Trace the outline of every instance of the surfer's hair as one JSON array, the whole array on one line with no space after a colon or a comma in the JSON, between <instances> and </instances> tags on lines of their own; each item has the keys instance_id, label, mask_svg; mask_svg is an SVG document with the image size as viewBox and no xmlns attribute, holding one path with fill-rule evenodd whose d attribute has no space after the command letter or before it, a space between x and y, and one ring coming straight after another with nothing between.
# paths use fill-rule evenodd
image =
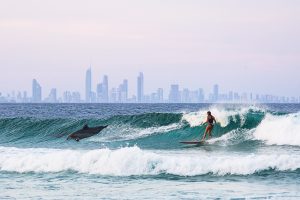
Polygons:
<instances>
[{"instance_id":1,"label":"surfer's hair","mask_svg":"<svg viewBox=\"0 0 300 200\"><path fill-rule=\"evenodd\" d=\"M211 115L211 112L209 111L208 110L207 114Z\"/></svg>"}]
</instances>

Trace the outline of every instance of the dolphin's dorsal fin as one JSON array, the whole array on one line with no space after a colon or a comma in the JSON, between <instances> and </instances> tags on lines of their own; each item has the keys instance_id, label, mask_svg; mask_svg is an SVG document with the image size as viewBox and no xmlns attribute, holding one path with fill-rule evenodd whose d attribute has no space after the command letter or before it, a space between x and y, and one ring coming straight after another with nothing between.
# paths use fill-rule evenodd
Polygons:
<instances>
[{"instance_id":1,"label":"dolphin's dorsal fin","mask_svg":"<svg viewBox=\"0 0 300 200\"><path fill-rule=\"evenodd\" d=\"M87 124L85 124L83 128L84 129L88 129L89 128Z\"/></svg>"}]
</instances>

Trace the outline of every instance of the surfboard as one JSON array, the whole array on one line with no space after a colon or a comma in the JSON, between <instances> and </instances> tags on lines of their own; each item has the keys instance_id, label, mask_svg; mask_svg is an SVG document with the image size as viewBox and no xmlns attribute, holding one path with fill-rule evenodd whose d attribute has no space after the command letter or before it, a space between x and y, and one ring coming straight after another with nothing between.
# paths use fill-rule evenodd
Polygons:
<instances>
[{"instance_id":1,"label":"surfboard","mask_svg":"<svg viewBox=\"0 0 300 200\"><path fill-rule=\"evenodd\" d=\"M179 143L186 144L197 144L195 145L199 144L203 144L206 142L204 141L182 141Z\"/></svg>"}]
</instances>

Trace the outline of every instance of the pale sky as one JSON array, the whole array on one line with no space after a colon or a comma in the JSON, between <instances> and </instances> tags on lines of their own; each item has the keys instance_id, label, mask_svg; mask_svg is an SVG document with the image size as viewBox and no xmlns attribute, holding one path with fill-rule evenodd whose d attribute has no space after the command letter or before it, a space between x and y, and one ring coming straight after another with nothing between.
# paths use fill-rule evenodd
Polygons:
<instances>
[{"instance_id":1,"label":"pale sky","mask_svg":"<svg viewBox=\"0 0 300 200\"><path fill-rule=\"evenodd\" d=\"M37 78L43 88L43 97L47 96L52 87L58 88L59 96L65 90L77 90L84 94L85 71L91 64L93 75L93 90L104 74L109 75L109 87L117 87L125 77L129 80L130 95L136 92L136 77L140 71L144 71L145 81L145 89L147 93L153 92L159 87L164 87L166 96L171 84L176 83L180 84L181 88L187 87L191 89L203 88L207 94L215 83L219 83L221 92L231 90L243 92L265 93L279 95L300 96L300 0L209 0L205 1L197 0L109 0L105 1L97 0L18 0L0 0L0 92L5 93L20 90L27 90L31 95L31 83L33 78Z\"/></svg>"}]
</instances>

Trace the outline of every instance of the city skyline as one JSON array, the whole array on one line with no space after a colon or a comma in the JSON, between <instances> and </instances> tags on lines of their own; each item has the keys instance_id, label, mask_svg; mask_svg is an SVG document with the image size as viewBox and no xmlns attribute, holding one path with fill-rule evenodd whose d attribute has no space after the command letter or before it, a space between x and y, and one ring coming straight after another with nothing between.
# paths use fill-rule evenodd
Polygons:
<instances>
[{"instance_id":1,"label":"city skyline","mask_svg":"<svg viewBox=\"0 0 300 200\"><path fill-rule=\"evenodd\" d=\"M15 1L5 1L1 3L0 11L1 15L0 20L0 92L5 93L31 88L31 82L33 78L38 79L45 90L49 92L53 86L59 92L67 90L78 90L82 95L85 89L82 83L86 80L82 73L89 65L93 66L93 73L100 75L93 77L92 84L94 88L104 72L110 78L110 85L118 86L125 78L129 80L128 85L129 95L136 94L135 81L138 71L148 75L144 78L145 91L153 91L160 87L167 91L171 83L176 83L184 87L196 90L199 85L207 90L215 83L222 85L222 89L228 91L232 88L239 92L252 91L259 93L267 92L275 95L294 96L300 85L300 80L297 76L300 72L300 44L299 35L300 29L297 25L300 21L300 1L286 0L272 1L268 0L264 1L255 0L246 2L233 0L207 1L190 1L185 3L178 1L139 1L135 0L114 2L93 0L85 4L70 0L52 1L40 1L19 1L17 7Z\"/></svg>"},{"instance_id":2,"label":"city skyline","mask_svg":"<svg viewBox=\"0 0 300 200\"><path fill-rule=\"evenodd\" d=\"M252 91L244 92L238 92L234 89L227 91L221 90L219 84L214 84L210 89L199 87L193 90L175 83L170 84L168 91L160 87L153 91L144 91L144 72L139 72L136 79L136 92L129 96L129 81L125 77L119 85L109 87L109 77L106 75L102 75L102 79L96 84L92 83L93 78L92 67L89 67L85 73L85 92L81 93L77 90L72 91L66 90L59 95L56 88L51 88L50 92L48 93L42 90L42 86L37 79L32 79L32 84L31 97L27 90L15 92L13 91L11 95L9 94L5 95L0 92L0 102L35 103L300 103L300 96L293 96L287 97L282 95L264 94L256 93ZM98 77L100 75L93 75Z\"/></svg>"}]
</instances>

